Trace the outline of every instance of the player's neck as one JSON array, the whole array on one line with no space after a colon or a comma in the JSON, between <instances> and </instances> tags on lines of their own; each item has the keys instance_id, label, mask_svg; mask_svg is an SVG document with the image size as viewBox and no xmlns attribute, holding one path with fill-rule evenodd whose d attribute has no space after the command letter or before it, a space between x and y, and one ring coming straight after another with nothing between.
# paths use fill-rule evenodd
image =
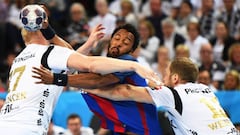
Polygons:
<instances>
[{"instance_id":1,"label":"player's neck","mask_svg":"<svg viewBox=\"0 0 240 135\"><path fill-rule=\"evenodd\" d=\"M49 45L49 42L40 34L42 33L31 33L31 34L30 38L28 42L26 42L26 45L33 44L45 45Z\"/></svg>"}]
</instances>

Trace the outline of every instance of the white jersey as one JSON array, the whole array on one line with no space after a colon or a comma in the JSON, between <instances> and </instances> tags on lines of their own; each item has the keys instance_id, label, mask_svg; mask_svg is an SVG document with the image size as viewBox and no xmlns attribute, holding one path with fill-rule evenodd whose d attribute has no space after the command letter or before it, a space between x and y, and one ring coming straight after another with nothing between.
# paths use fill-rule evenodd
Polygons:
<instances>
[{"instance_id":1,"label":"white jersey","mask_svg":"<svg viewBox=\"0 0 240 135\"><path fill-rule=\"evenodd\" d=\"M237 130L233 125L229 118L226 115L213 92L206 86L202 84L189 83L183 84L176 86L173 90L163 86L160 90L152 90L148 87L147 89L157 107L164 106L167 110L169 114L169 119L176 135L238 135Z\"/></svg>"},{"instance_id":2,"label":"white jersey","mask_svg":"<svg viewBox=\"0 0 240 135\"><path fill-rule=\"evenodd\" d=\"M32 77L35 74L31 71L33 67L38 67L42 64L50 68L54 72L59 72L67 69L67 61L70 55L74 52L66 48L55 46L46 46L33 44L26 46L26 47L15 59L13 63L10 71L9 84L9 92L6 98L6 102L2 108L0 114L0 132L3 133L6 131L6 133L12 135L16 133L13 133L15 129L19 129L16 134L18 135L21 134L20 130L25 129L30 132L21 132L26 135L31 134L43 134L47 131L49 124L54 108L61 93L64 88L59 86L54 85L36 84L35 82L40 81Z\"/></svg>"}]
</instances>

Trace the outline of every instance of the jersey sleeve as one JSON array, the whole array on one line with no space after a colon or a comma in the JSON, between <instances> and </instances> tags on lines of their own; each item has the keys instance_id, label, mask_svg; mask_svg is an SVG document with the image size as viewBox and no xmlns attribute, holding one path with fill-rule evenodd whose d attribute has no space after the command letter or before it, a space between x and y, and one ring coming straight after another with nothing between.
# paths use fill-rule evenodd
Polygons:
<instances>
[{"instance_id":1,"label":"jersey sleeve","mask_svg":"<svg viewBox=\"0 0 240 135\"><path fill-rule=\"evenodd\" d=\"M173 108L175 107L174 98L174 97L171 91L168 87L162 86L160 89L156 90L154 88L154 90L148 87L146 87L146 88L148 92L152 98L157 108L158 107L162 107L160 106Z\"/></svg>"},{"instance_id":2,"label":"jersey sleeve","mask_svg":"<svg viewBox=\"0 0 240 135\"><path fill-rule=\"evenodd\" d=\"M53 49L50 53L47 59L48 66L52 69L57 70L67 70L67 62L69 57L73 52L74 54L74 51L67 48L56 46L55 45Z\"/></svg>"}]
</instances>

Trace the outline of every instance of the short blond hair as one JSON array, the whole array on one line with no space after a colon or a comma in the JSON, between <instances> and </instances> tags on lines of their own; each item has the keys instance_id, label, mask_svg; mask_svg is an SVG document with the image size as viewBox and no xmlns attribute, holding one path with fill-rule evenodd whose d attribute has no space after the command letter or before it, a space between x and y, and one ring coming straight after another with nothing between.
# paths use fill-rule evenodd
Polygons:
<instances>
[{"instance_id":1,"label":"short blond hair","mask_svg":"<svg viewBox=\"0 0 240 135\"><path fill-rule=\"evenodd\" d=\"M181 80L188 82L194 82L192 83L196 82L198 75L199 71L196 65L188 58L184 57L179 57L181 58L176 58L171 62L170 69L170 73L173 74L178 74Z\"/></svg>"}]
</instances>

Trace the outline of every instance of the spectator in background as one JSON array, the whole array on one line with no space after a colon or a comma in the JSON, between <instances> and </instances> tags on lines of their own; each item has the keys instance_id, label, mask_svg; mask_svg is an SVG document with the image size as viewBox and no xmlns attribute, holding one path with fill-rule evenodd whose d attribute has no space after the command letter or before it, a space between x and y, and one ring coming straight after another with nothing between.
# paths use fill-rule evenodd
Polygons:
<instances>
[{"instance_id":1,"label":"spectator in background","mask_svg":"<svg viewBox=\"0 0 240 135\"><path fill-rule=\"evenodd\" d=\"M185 57L189 58L190 56L189 48L185 45L183 44L181 44L177 46L175 50L175 58L181 57Z\"/></svg>"},{"instance_id":2,"label":"spectator in background","mask_svg":"<svg viewBox=\"0 0 240 135\"><path fill-rule=\"evenodd\" d=\"M168 16L173 17L171 18L175 18L179 8L181 4L182 0L161 0L161 5L159 7L162 11L162 12ZM142 4L142 14L146 16L147 16L151 15L150 6L150 1L146 0L145 1L147 2L143 3Z\"/></svg>"},{"instance_id":3,"label":"spectator in background","mask_svg":"<svg viewBox=\"0 0 240 135\"><path fill-rule=\"evenodd\" d=\"M175 19L178 13L180 5L181 5L182 0L163 0L162 3L162 7L161 7L164 13L169 16Z\"/></svg>"},{"instance_id":4,"label":"spectator in background","mask_svg":"<svg viewBox=\"0 0 240 135\"><path fill-rule=\"evenodd\" d=\"M109 0L112 1L109 5L109 8L110 12L116 15L121 12L121 4L122 0ZM140 4L141 6L142 0L130 0L130 1L132 4L134 8L132 9L134 9L134 13L137 14L138 14L140 6L139 8Z\"/></svg>"},{"instance_id":5,"label":"spectator in background","mask_svg":"<svg viewBox=\"0 0 240 135\"><path fill-rule=\"evenodd\" d=\"M208 70L212 76L213 84L212 82L213 86L217 89L220 89L222 84L224 80L225 73L225 69L224 65L220 62L219 61L215 61L213 57L213 50L212 45L208 43L209 44L203 44L200 50L200 54L201 62L199 68L199 70Z\"/></svg>"},{"instance_id":6,"label":"spectator in background","mask_svg":"<svg viewBox=\"0 0 240 135\"><path fill-rule=\"evenodd\" d=\"M238 71L239 73L240 71L240 52L239 54L240 50L240 43L235 43L237 44L234 44L230 47L229 52L229 61L230 59L228 66L227 65L228 69L233 69Z\"/></svg>"},{"instance_id":7,"label":"spectator in background","mask_svg":"<svg viewBox=\"0 0 240 135\"><path fill-rule=\"evenodd\" d=\"M163 46L161 46L160 48L159 46L157 57L157 63L152 64L152 69L158 74L159 78L163 81L163 78L165 74L166 70L166 69L168 66L170 62L169 53L169 51L167 47Z\"/></svg>"},{"instance_id":8,"label":"spectator in background","mask_svg":"<svg viewBox=\"0 0 240 135\"><path fill-rule=\"evenodd\" d=\"M231 36L238 40L240 39L240 10L238 6L235 9L234 6L235 2L236 4L236 0L223 0L225 8L218 17L218 18L220 21L224 21L227 25L229 28L229 32L230 36Z\"/></svg>"},{"instance_id":9,"label":"spectator in background","mask_svg":"<svg viewBox=\"0 0 240 135\"><path fill-rule=\"evenodd\" d=\"M197 62L193 59L190 58L190 54L189 49L186 45L182 44L181 44L177 46L175 50L175 58L181 57L185 57L190 59L193 63L197 64Z\"/></svg>"},{"instance_id":10,"label":"spectator in background","mask_svg":"<svg viewBox=\"0 0 240 135\"><path fill-rule=\"evenodd\" d=\"M214 30L217 19L217 16L219 16L219 13L217 13L217 10L214 10L214 0L202 0L202 4L201 13L199 17L200 21L199 19L200 28L202 36L203 36L208 39L210 39L214 34Z\"/></svg>"},{"instance_id":11,"label":"spectator in background","mask_svg":"<svg viewBox=\"0 0 240 135\"><path fill-rule=\"evenodd\" d=\"M124 18L125 18L126 23L127 23L131 24L137 28L138 22L136 15L134 13L134 7L131 1L129 0L122 0L120 4L121 4L121 11L119 15L120 16Z\"/></svg>"},{"instance_id":12,"label":"spectator in background","mask_svg":"<svg viewBox=\"0 0 240 135\"><path fill-rule=\"evenodd\" d=\"M199 62L200 59L199 55L200 49L203 43L204 44L208 43L208 40L200 35L200 27L198 23L196 22L192 22L188 23L187 27L188 35L187 42L186 40L185 45L187 45L190 51L190 58L197 62Z\"/></svg>"},{"instance_id":13,"label":"spectator in background","mask_svg":"<svg viewBox=\"0 0 240 135\"><path fill-rule=\"evenodd\" d=\"M6 36L5 34L6 38L6 43L4 48L6 48L6 50L5 50L7 53L11 51L18 51L18 52L22 50L25 46L21 35L21 31L22 25L18 18L19 18L19 13L22 8L27 4L27 0L15 0L15 1L10 7L8 16L8 20L6 24Z\"/></svg>"},{"instance_id":14,"label":"spectator in background","mask_svg":"<svg viewBox=\"0 0 240 135\"><path fill-rule=\"evenodd\" d=\"M139 63L144 66L151 68L149 63L144 56L141 56L140 53L142 49L140 46L138 46L135 51L131 54L134 58L136 58Z\"/></svg>"},{"instance_id":15,"label":"spectator in background","mask_svg":"<svg viewBox=\"0 0 240 135\"><path fill-rule=\"evenodd\" d=\"M239 90L240 88L240 80L238 71L234 70L229 70L231 71L227 72L225 77L224 84L224 90Z\"/></svg>"},{"instance_id":16,"label":"spectator in background","mask_svg":"<svg viewBox=\"0 0 240 135\"><path fill-rule=\"evenodd\" d=\"M97 16L93 17L90 21L89 23L90 29L91 29L97 25L100 24L102 24L105 29L104 31L105 33L105 38L109 38L110 37L112 33L115 28L116 17L113 14L109 13L108 6L108 4L106 0L95 0L95 7L97 11Z\"/></svg>"},{"instance_id":17,"label":"spectator in background","mask_svg":"<svg viewBox=\"0 0 240 135\"><path fill-rule=\"evenodd\" d=\"M54 125L53 121L51 119L48 130L47 135L64 135L65 129L61 127Z\"/></svg>"},{"instance_id":18,"label":"spectator in background","mask_svg":"<svg viewBox=\"0 0 240 135\"><path fill-rule=\"evenodd\" d=\"M176 18L177 25L176 26L176 32L181 33L181 35L185 37L186 39L187 37L187 24L192 21L196 21L197 23L198 19L194 16L193 11L193 7L190 1L186 0L183 0L183 1L180 6L179 12Z\"/></svg>"},{"instance_id":19,"label":"spectator in background","mask_svg":"<svg viewBox=\"0 0 240 135\"><path fill-rule=\"evenodd\" d=\"M68 130L65 133L65 135L94 135L93 131L92 129L88 127L84 127L82 126L82 122L80 116L76 114L72 114L68 116L67 122L67 126Z\"/></svg>"},{"instance_id":20,"label":"spectator in background","mask_svg":"<svg viewBox=\"0 0 240 135\"><path fill-rule=\"evenodd\" d=\"M126 24L126 21L124 17L122 17L118 16L116 20L116 27L122 26L122 25Z\"/></svg>"},{"instance_id":21,"label":"spectator in background","mask_svg":"<svg viewBox=\"0 0 240 135\"><path fill-rule=\"evenodd\" d=\"M141 49L140 52L140 56L144 57L149 63L153 63L155 60L156 53L160 43L159 39L154 35L155 33L154 27L153 26L149 21L145 20L141 20L139 23L138 29L140 36L140 45Z\"/></svg>"},{"instance_id":22,"label":"spectator in background","mask_svg":"<svg viewBox=\"0 0 240 135\"><path fill-rule=\"evenodd\" d=\"M72 47L75 49L79 48L87 39L88 37L88 33L89 27L87 23L86 14L85 9L81 3L73 3L70 8L70 10L71 20L72 20L70 24L67 28L68 35L67 39Z\"/></svg>"},{"instance_id":23,"label":"spectator in background","mask_svg":"<svg viewBox=\"0 0 240 135\"><path fill-rule=\"evenodd\" d=\"M161 26L162 24L163 39L161 42L161 44L167 47L169 51L170 57L170 59L173 59L175 55L175 49L177 46L177 45L185 43L185 41L184 37L174 31L177 31L175 30L176 24L174 20L170 18L165 18L163 21L162 19Z\"/></svg>"},{"instance_id":24,"label":"spectator in background","mask_svg":"<svg viewBox=\"0 0 240 135\"><path fill-rule=\"evenodd\" d=\"M162 0L152 0L148 1L150 2L150 7L151 15L145 18L148 20L152 23L155 29L156 35L160 40L161 41L163 40L163 36L162 32L161 21L167 17L168 16L164 13L162 11L160 7L161 7Z\"/></svg>"},{"instance_id":25,"label":"spectator in background","mask_svg":"<svg viewBox=\"0 0 240 135\"><path fill-rule=\"evenodd\" d=\"M228 28L226 23L222 22L218 22L216 25L215 31L215 35L214 37L210 39L210 42L213 46L213 51L214 59L218 61L226 62L228 59L228 51L230 47L236 40L232 37L230 35L228 31Z\"/></svg>"},{"instance_id":26,"label":"spectator in background","mask_svg":"<svg viewBox=\"0 0 240 135\"><path fill-rule=\"evenodd\" d=\"M200 83L207 85L212 91L216 91L217 90L212 84L212 78L210 72L208 70L202 69L204 70L199 70L199 72L197 82Z\"/></svg>"}]
</instances>

